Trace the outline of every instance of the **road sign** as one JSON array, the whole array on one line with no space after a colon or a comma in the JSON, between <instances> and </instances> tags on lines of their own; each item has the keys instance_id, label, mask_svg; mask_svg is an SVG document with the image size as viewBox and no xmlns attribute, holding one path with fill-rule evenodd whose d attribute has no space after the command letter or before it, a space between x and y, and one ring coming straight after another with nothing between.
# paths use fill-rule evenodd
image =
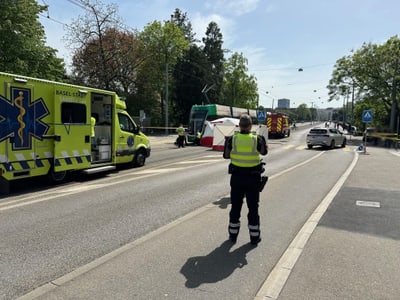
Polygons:
<instances>
[{"instance_id":1,"label":"road sign","mask_svg":"<svg viewBox=\"0 0 400 300\"><path fill-rule=\"evenodd\" d=\"M258 121L263 122L261 121L265 121L266 117L266 112L264 111L257 111L257 117Z\"/></svg>"},{"instance_id":2,"label":"road sign","mask_svg":"<svg viewBox=\"0 0 400 300\"><path fill-rule=\"evenodd\" d=\"M373 114L372 110L364 110L362 114L362 122L367 123L373 122L372 121Z\"/></svg>"}]
</instances>

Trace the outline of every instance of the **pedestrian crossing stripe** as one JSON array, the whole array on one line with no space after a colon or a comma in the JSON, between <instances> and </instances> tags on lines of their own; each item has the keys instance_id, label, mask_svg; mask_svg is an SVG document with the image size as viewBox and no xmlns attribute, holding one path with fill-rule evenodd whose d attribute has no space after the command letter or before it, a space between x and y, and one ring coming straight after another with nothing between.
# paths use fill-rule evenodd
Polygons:
<instances>
[{"instance_id":1,"label":"pedestrian crossing stripe","mask_svg":"<svg viewBox=\"0 0 400 300\"><path fill-rule=\"evenodd\" d=\"M294 145L287 145L282 148L284 149L289 149L294 147Z\"/></svg>"}]
</instances>

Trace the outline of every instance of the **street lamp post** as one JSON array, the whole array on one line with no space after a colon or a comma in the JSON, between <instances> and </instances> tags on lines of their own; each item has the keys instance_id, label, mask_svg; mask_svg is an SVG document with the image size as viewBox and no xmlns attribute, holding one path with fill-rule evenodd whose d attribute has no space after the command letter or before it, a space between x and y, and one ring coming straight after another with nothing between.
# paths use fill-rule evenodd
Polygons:
<instances>
[{"instance_id":1,"label":"street lamp post","mask_svg":"<svg viewBox=\"0 0 400 300\"><path fill-rule=\"evenodd\" d=\"M313 110L314 102L311 102L311 125L313 125Z\"/></svg>"},{"instance_id":2,"label":"street lamp post","mask_svg":"<svg viewBox=\"0 0 400 300\"><path fill-rule=\"evenodd\" d=\"M169 107L168 103L169 93L168 86L169 82L169 78L168 71L169 73L168 66L168 61L166 61L166 80L165 97L165 132L167 136L169 132L168 128L169 124L168 123L169 113L168 111Z\"/></svg>"},{"instance_id":3,"label":"street lamp post","mask_svg":"<svg viewBox=\"0 0 400 300\"><path fill-rule=\"evenodd\" d=\"M352 93L351 110L351 115L349 125L349 133L351 134L353 133L352 128L353 121L354 117L354 83L353 81L352 89Z\"/></svg>"},{"instance_id":4,"label":"street lamp post","mask_svg":"<svg viewBox=\"0 0 400 300\"><path fill-rule=\"evenodd\" d=\"M271 108L273 112L274 109L274 97L272 97L272 107ZM267 96L269 94L271 93L268 91L266 91ZM270 95L269 97L271 97Z\"/></svg>"},{"instance_id":5,"label":"street lamp post","mask_svg":"<svg viewBox=\"0 0 400 300\"><path fill-rule=\"evenodd\" d=\"M343 117L342 115L342 120L343 124L342 122L343 126L345 123L345 103L346 99L344 95L343 98L343 115L342 113Z\"/></svg>"}]
</instances>

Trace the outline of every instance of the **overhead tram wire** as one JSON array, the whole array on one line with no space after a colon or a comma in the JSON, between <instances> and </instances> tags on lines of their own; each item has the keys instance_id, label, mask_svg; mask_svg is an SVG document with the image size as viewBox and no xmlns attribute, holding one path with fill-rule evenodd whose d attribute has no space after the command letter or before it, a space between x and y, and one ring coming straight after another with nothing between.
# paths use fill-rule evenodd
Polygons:
<instances>
[{"instance_id":1,"label":"overhead tram wire","mask_svg":"<svg viewBox=\"0 0 400 300\"><path fill-rule=\"evenodd\" d=\"M77 2L79 1L71 0L66 0L69 2L77 6L90 12L90 9L86 6L81 3Z\"/></svg>"},{"instance_id":2,"label":"overhead tram wire","mask_svg":"<svg viewBox=\"0 0 400 300\"><path fill-rule=\"evenodd\" d=\"M39 13L40 16L67 27L70 28L71 28L71 26L58 20L51 17L50 16L49 10L47 8L47 16L44 15ZM118 20L112 20L119 24L116 25L121 29L133 32L133 33L137 31L137 29L135 29L125 24ZM66 0L69 2L89 12L92 12L92 10L88 7L81 4L77 1L73 0ZM50 7L50 5L49 5L43 0L42 1L49 9Z\"/></svg>"},{"instance_id":3,"label":"overhead tram wire","mask_svg":"<svg viewBox=\"0 0 400 300\"><path fill-rule=\"evenodd\" d=\"M314 65L304 66L300 67L302 68L292 67L282 67L262 69L251 69L252 72L256 71L257 72L263 72L281 70L288 70L292 69L298 71L299 71L301 68L303 72L305 68L306 69L307 69L319 67L324 66L333 65L336 63L327 63L323 64Z\"/></svg>"},{"instance_id":4,"label":"overhead tram wire","mask_svg":"<svg viewBox=\"0 0 400 300\"><path fill-rule=\"evenodd\" d=\"M86 5L75 0L66 0L69 2L89 12L92 12L92 7ZM118 27L122 28L121 29L130 31L135 32L137 29L131 27L125 24L119 20L112 20L112 21L117 23ZM106 17L101 15L100 15L102 17Z\"/></svg>"},{"instance_id":5,"label":"overhead tram wire","mask_svg":"<svg viewBox=\"0 0 400 300\"><path fill-rule=\"evenodd\" d=\"M49 13L47 16L40 13L39 14L40 16L44 18L48 19L54 22L67 27L71 27L69 25L64 23L49 16Z\"/></svg>"}]
</instances>

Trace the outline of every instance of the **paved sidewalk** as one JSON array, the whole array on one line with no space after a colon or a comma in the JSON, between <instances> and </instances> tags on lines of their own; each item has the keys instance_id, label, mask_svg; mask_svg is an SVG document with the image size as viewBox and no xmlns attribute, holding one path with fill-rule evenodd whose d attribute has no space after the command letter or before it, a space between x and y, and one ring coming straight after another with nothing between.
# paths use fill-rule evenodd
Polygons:
<instances>
[{"instance_id":1,"label":"paved sidewalk","mask_svg":"<svg viewBox=\"0 0 400 300\"><path fill-rule=\"evenodd\" d=\"M278 298L279 300L324 299L378 299L400 299L400 161L400 154L393 149L368 147L367 154L360 154L356 166L343 186L332 202L310 238Z\"/></svg>"}]
</instances>

